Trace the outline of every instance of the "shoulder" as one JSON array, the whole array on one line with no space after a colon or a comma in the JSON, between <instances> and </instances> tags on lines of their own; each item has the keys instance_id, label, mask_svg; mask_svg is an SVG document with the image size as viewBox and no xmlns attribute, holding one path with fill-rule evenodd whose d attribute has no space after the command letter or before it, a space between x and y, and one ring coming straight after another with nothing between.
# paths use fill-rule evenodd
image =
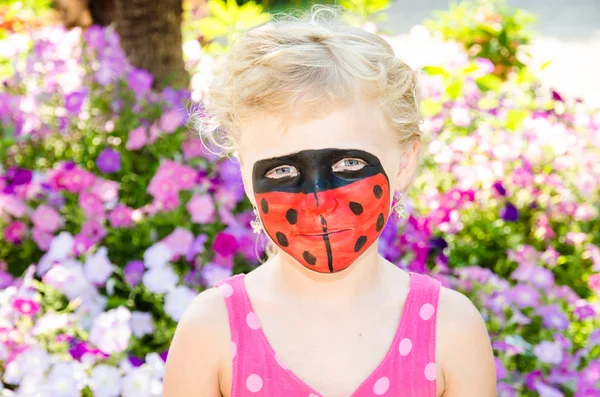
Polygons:
<instances>
[{"instance_id":1,"label":"shoulder","mask_svg":"<svg viewBox=\"0 0 600 397\"><path fill-rule=\"evenodd\" d=\"M198 294L187 308L178 324L170 347L165 370L164 385L164 396L191 396L199 390L207 390L207 396L221 396L218 392L222 370L226 364L224 358L228 357L230 346L230 334L227 310L223 296L218 288L210 288Z\"/></svg>"},{"instance_id":2,"label":"shoulder","mask_svg":"<svg viewBox=\"0 0 600 397\"><path fill-rule=\"evenodd\" d=\"M495 365L490 340L485 323L480 313L470 299L461 293L441 286L437 317L437 360L441 365L447 390L450 396L458 395L465 396L477 395L481 396L496 395L491 391L495 386ZM479 387L480 394L472 394L468 389ZM471 379L477 379L478 385L473 385ZM453 389L456 394L452 394Z\"/></svg>"}]
</instances>

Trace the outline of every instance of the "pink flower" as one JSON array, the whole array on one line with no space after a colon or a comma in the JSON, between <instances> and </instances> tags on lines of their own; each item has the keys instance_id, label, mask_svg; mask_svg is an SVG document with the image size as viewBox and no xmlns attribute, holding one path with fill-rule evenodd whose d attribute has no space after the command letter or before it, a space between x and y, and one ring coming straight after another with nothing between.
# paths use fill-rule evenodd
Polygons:
<instances>
[{"instance_id":1,"label":"pink flower","mask_svg":"<svg viewBox=\"0 0 600 397\"><path fill-rule=\"evenodd\" d=\"M178 111L174 109L163 113L159 121L159 125L161 130L166 133L170 134L176 131L179 126L181 126L181 117Z\"/></svg>"},{"instance_id":2,"label":"pink flower","mask_svg":"<svg viewBox=\"0 0 600 397\"><path fill-rule=\"evenodd\" d=\"M180 189L186 189L184 190L190 189L194 187L197 175L196 170L188 166L184 165L179 165L177 168L177 172L175 175L175 179Z\"/></svg>"},{"instance_id":3,"label":"pink flower","mask_svg":"<svg viewBox=\"0 0 600 397\"><path fill-rule=\"evenodd\" d=\"M186 255L188 252L194 239L193 233L189 230L177 227L172 233L163 239L163 241L174 255Z\"/></svg>"},{"instance_id":4,"label":"pink flower","mask_svg":"<svg viewBox=\"0 0 600 397\"><path fill-rule=\"evenodd\" d=\"M194 195L191 199L186 205L186 209L190 214L194 223L204 224L213 222L215 217L215 206L213 201L209 194L203 195Z\"/></svg>"},{"instance_id":5,"label":"pink flower","mask_svg":"<svg viewBox=\"0 0 600 397\"><path fill-rule=\"evenodd\" d=\"M56 189L65 189L72 193L77 193L88 187L92 186L96 178L94 174L84 170L76 168L71 169L63 169L51 175L51 182Z\"/></svg>"},{"instance_id":6,"label":"pink flower","mask_svg":"<svg viewBox=\"0 0 600 397\"><path fill-rule=\"evenodd\" d=\"M61 221L60 216L56 210L48 205L43 204L38 206L35 211L31 215L31 220L36 228L49 232L55 232L59 228Z\"/></svg>"},{"instance_id":7,"label":"pink flower","mask_svg":"<svg viewBox=\"0 0 600 397\"><path fill-rule=\"evenodd\" d=\"M109 221L111 226L115 228L121 228L128 227L132 225L132 217L133 209L123 204L118 204L114 209L109 215Z\"/></svg>"},{"instance_id":8,"label":"pink flower","mask_svg":"<svg viewBox=\"0 0 600 397\"><path fill-rule=\"evenodd\" d=\"M92 193L88 193L84 192L79 194L79 204L87 218L103 218L105 214L104 208L104 204L100 198L96 195Z\"/></svg>"},{"instance_id":9,"label":"pink flower","mask_svg":"<svg viewBox=\"0 0 600 397\"><path fill-rule=\"evenodd\" d=\"M186 160L197 157L202 157L205 150L201 138L190 138L185 141L182 145L182 149L183 155Z\"/></svg>"},{"instance_id":10,"label":"pink flower","mask_svg":"<svg viewBox=\"0 0 600 397\"><path fill-rule=\"evenodd\" d=\"M5 212L15 217L20 218L24 216L26 212L27 207L23 201L14 196L10 195L0 195L0 213Z\"/></svg>"},{"instance_id":11,"label":"pink flower","mask_svg":"<svg viewBox=\"0 0 600 397\"><path fill-rule=\"evenodd\" d=\"M119 183L117 182L100 178L96 178L93 185L89 190L89 193L92 193L99 197L103 202L117 201L118 197Z\"/></svg>"},{"instance_id":12,"label":"pink flower","mask_svg":"<svg viewBox=\"0 0 600 397\"><path fill-rule=\"evenodd\" d=\"M148 138L146 128L142 126L140 126L130 131L126 145L127 150L138 150L142 148L148 142Z\"/></svg>"},{"instance_id":13,"label":"pink flower","mask_svg":"<svg viewBox=\"0 0 600 397\"><path fill-rule=\"evenodd\" d=\"M7 241L14 244L20 244L23 236L26 230L26 226L24 222L20 221L14 221L7 226L4 232L4 236Z\"/></svg>"},{"instance_id":14,"label":"pink flower","mask_svg":"<svg viewBox=\"0 0 600 397\"><path fill-rule=\"evenodd\" d=\"M148 144L153 144L159 136L160 134L160 130L157 124L155 123L153 124L152 124L149 130L149 133Z\"/></svg>"},{"instance_id":15,"label":"pink flower","mask_svg":"<svg viewBox=\"0 0 600 397\"><path fill-rule=\"evenodd\" d=\"M587 238L587 237L586 233L580 232L579 233L574 232L570 232L566 233L566 242L572 245L579 245L584 242Z\"/></svg>"},{"instance_id":16,"label":"pink flower","mask_svg":"<svg viewBox=\"0 0 600 397\"><path fill-rule=\"evenodd\" d=\"M38 313L41 309L41 305L37 302L30 299L17 298L13 301L12 305L17 311L24 315L29 316L33 316Z\"/></svg>"},{"instance_id":17,"label":"pink flower","mask_svg":"<svg viewBox=\"0 0 600 397\"><path fill-rule=\"evenodd\" d=\"M590 275L588 279L588 284L589 288L596 292L596 293L600 295L600 272L596 274Z\"/></svg>"},{"instance_id":18,"label":"pink flower","mask_svg":"<svg viewBox=\"0 0 600 397\"><path fill-rule=\"evenodd\" d=\"M44 230L34 226L32 230L32 238L41 250L46 251L49 249L53 238L53 234Z\"/></svg>"},{"instance_id":19,"label":"pink flower","mask_svg":"<svg viewBox=\"0 0 600 397\"><path fill-rule=\"evenodd\" d=\"M236 238L232 235L224 232L219 232L216 236L215 240L213 244L213 250L220 255L224 257L230 256L236 251L238 247Z\"/></svg>"}]
</instances>

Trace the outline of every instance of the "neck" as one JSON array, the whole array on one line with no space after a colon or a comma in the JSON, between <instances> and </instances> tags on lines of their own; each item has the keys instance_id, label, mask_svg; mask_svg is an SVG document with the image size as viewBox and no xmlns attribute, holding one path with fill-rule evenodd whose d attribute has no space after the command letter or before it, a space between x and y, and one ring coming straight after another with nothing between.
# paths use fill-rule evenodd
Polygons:
<instances>
[{"instance_id":1,"label":"neck","mask_svg":"<svg viewBox=\"0 0 600 397\"><path fill-rule=\"evenodd\" d=\"M335 303L347 301L358 296L363 296L372 292L382 285L384 276L384 261L377 253L377 240L350 266L342 271L334 273L319 273L306 268L300 264L293 258L281 250L273 259L270 273L273 280L273 284L287 295L306 301L314 301Z\"/></svg>"}]
</instances>

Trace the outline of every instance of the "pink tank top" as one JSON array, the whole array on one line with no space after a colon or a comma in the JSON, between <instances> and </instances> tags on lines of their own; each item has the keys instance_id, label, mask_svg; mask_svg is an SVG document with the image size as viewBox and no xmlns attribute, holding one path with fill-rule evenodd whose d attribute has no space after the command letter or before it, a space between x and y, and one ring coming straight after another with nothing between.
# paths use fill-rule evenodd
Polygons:
<instances>
[{"instance_id":1,"label":"pink tank top","mask_svg":"<svg viewBox=\"0 0 600 397\"><path fill-rule=\"evenodd\" d=\"M428 276L411 272L409 291L393 341L385 356L378 366L349 397L383 396L422 397L436 397L436 363L435 359L436 315L440 286L438 281ZM322 397L320 393L314 390L280 362L262 330L245 288L244 274L238 274L215 284L220 290L225 298L232 338L232 397L255 396L282 397Z\"/></svg>"}]
</instances>

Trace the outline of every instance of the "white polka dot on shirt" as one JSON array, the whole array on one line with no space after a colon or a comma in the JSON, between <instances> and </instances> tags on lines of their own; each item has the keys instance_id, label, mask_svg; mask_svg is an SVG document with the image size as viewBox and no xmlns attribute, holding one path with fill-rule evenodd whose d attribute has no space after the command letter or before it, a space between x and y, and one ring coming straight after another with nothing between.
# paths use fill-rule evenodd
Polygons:
<instances>
[{"instance_id":1,"label":"white polka dot on shirt","mask_svg":"<svg viewBox=\"0 0 600 397\"><path fill-rule=\"evenodd\" d=\"M390 386L390 383L389 378L385 377L380 377L376 382L373 388L373 392L377 395L381 395L385 394L388 390Z\"/></svg>"},{"instance_id":2,"label":"white polka dot on shirt","mask_svg":"<svg viewBox=\"0 0 600 397\"><path fill-rule=\"evenodd\" d=\"M236 343L232 341L231 343L232 357L232 358L235 357L235 356L237 352L237 347Z\"/></svg>"},{"instance_id":3,"label":"white polka dot on shirt","mask_svg":"<svg viewBox=\"0 0 600 397\"><path fill-rule=\"evenodd\" d=\"M429 362L425 367L424 373L427 380L432 381L436 380L437 375L436 368L436 363L432 362Z\"/></svg>"},{"instance_id":4,"label":"white polka dot on shirt","mask_svg":"<svg viewBox=\"0 0 600 397\"><path fill-rule=\"evenodd\" d=\"M259 323L257 315L253 312L249 312L246 317L246 322L249 327L254 330L256 330L260 328L260 323Z\"/></svg>"},{"instance_id":5,"label":"white polka dot on shirt","mask_svg":"<svg viewBox=\"0 0 600 397\"><path fill-rule=\"evenodd\" d=\"M402 356L406 356L410 353L412 349L412 344L413 346L411 339L407 338L403 338L405 339L402 339L399 345L399 351Z\"/></svg>"},{"instance_id":6,"label":"white polka dot on shirt","mask_svg":"<svg viewBox=\"0 0 600 397\"><path fill-rule=\"evenodd\" d=\"M310 393L308 397L319 397L319 396L313 393Z\"/></svg>"},{"instance_id":7,"label":"white polka dot on shirt","mask_svg":"<svg viewBox=\"0 0 600 397\"><path fill-rule=\"evenodd\" d=\"M424 320L429 320L433 315L435 311L435 309L433 305L429 303L426 303L421 307L420 312L420 317Z\"/></svg>"},{"instance_id":8,"label":"white polka dot on shirt","mask_svg":"<svg viewBox=\"0 0 600 397\"><path fill-rule=\"evenodd\" d=\"M246 386L249 391L255 393L261 390L263 386L263 381L261 377L259 375L255 374L251 374L246 380Z\"/></svg>"},{"instance_id":9,"label":"white polka dot on shirt","mask_svg":"<svg viewBox=\"0 0 600 397\"><path fill-rule=\"evenodd\" d=\"M228 284L223 284L218 287L221 293L225 298L229 298L233 293L233 288Z\"/></svg>"}]
</instances>

